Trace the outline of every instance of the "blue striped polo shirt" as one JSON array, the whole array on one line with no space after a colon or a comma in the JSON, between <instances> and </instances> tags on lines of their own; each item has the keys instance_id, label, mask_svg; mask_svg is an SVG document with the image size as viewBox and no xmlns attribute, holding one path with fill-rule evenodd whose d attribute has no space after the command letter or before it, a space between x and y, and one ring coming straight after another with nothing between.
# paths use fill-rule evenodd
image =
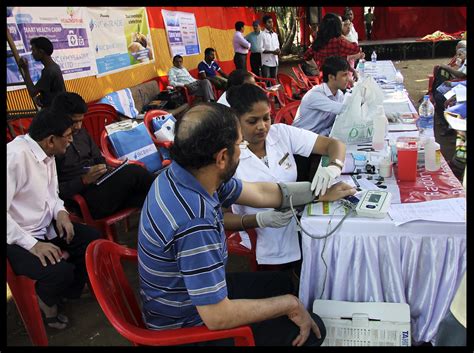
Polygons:
<instances>
[{"instance_id":1,"label":"blue striped polo shirt","mask_svg":"<svg viewBox=\"0 0 474 353\"><path fill-rule=\"evenodd\" d=\"M203 325L195 306L215 304L223 300L227 295L225 276L225 266L227 259L227 248L221 207L229 207L241 195L242 181L233 178L228 182L222 184L214 195L209 195L196 178L174 161L170 167L157 176L145 200L141 213L138 236L138 253L140 292L144 320L148 328L157 330Z\"/></svg>"}]
</instances>

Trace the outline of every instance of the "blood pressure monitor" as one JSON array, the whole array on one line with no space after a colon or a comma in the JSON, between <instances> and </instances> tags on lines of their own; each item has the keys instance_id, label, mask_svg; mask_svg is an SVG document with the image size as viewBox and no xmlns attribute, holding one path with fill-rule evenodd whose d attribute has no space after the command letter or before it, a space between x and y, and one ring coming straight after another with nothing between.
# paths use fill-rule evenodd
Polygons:
<instances>
[{"instance_id":1,"label":"blood pressure monitor","mask_svg":"<svg viewBox=\"0 0 474 353\"><path fill-rule=\"evenodd\" d=\"M386 215L390 206L392 197L391 193L386 191L369 190L361 197L355 209L357 214L362 217L380 218L384 218Z\"/></svg>"}]
</instances>

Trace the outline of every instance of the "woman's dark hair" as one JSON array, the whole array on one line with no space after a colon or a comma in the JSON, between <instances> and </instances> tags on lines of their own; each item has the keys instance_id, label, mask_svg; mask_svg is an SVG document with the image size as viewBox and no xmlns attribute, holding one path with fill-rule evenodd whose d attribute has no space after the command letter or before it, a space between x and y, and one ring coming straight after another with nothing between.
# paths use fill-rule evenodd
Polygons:
<instances>
[{"instance_id":1,"label":"woman's dark hair","mask_svg":"<svg viewBox=\"0 0 474 353\"><path fill-rule=\"evenodd\" d=\"M347 21L345 20L350 20L349 15L345 14L341 16L342 23L343 22Z\"/></svg>"},{"instance_id":2,"label":"woman's dark hair","mask_svg":"<svg viewBox=\"0 0 474 353\"><path fill-rule=\"evenodd\" d=\"M233 155L239 133L239 122L233 110L228 107L218 103L200 103L193 107L180 119L176 122L174 143L170 151L172 159L185 169L197 169L207 166L215 161L215 154L224 148L227 148L230 154Z\"/></svg>"},{"instance_id":3,"label":"woman's dark hair","mask_svg":"<svg viewBox=\"0 0 474 353\"><path fill-rule=\"evenodd\" d=\"M239 117L242 115L251 111L254 104L263 101L269 104L269 100L264 90L258 86L251 84L246 83L241 85L231 87L227 92L226 98L232 109L236 112Z\"/></svg>"},{"instance_id":4,"label":"woman's dark hair","mask_svg":"<svg viewBox=\"0 0 474 353\"><path fill-rule=\"evenodd\" d=\"M48 38L44 37L35 37L30 40L30 45L34 45L37 48L42 50L49 56L51 56L53 52L53 45L51 41Z\"/></svg>"},{"instance_id":5,"label":"woman's dark hair","mask_svg":"<svg viewBox=\"0 0 474 353\"><path fill-rule=\"evenodd\" d=\"M53 112L51 108L46 108L40 110L32 120L28 133L32 139L38 142L51 135L59 136L63 136L64 132L73 125L73 121L65 112L59 111Z\"/></svg>"},{"instance_id":6,"label":"woman's dark hair","mask_svg":"<svg viewBox=\"0 0 474 353\"><path fill-rule=\"evenodd\" d=\"M327 83L329 74L336 76L338 71L345 71L349 70L349 65L346 59L342 57L338 56L331 56L326 58L323 64L321 69L323 73L323 82Z\"/></svg>"},{"instance_id":7,"label":"woman's dark hair","mask_svg":"<svg viewBox=\"0 0 474 353\"><path fill-rule=\"evenodd\" d=\"M315 41L313 42L312 49L316 52L325 47L330 40L331 39L340 37L342 33L342 23L340 18L337 14L331 13L327 13L324 17L319 26Z\"/></svg>"},{"instance_id":8,"label":"woman's dark hair","mask_svg":"<svg viewBox=\"0 0 474 353\"><path fill-rule=\"evenodd\" d=\"M85 114L88 109L87 105L83 98L79 94L72 92L60 92L54 98L51 106L51 110L55 111L63 112L68 115L81 114Z\"/></svg>"},{"instance_id":9,"label":"woman's dark hair","mask_svg":"<svg viewBox=\"0 0 474 353\"><path fill-rule=\"evenodd\" d=\"M244 26L244 22L240 21L238 21L235 23L235 27L236 31L240 31Z\"/></svg>"},{"instance_id":10,"label":"woman's dark hair","mask_svg":"<svg viewBox=\"0 0 474 353\"><path fill-rule=\"evenodd\" d=\"M248 70L242 69L236 69L229 74L226 89L227 90L231 87L243 84L246 79L252 77L252 74L247 71Z\"/></svg>"}]
</instances>

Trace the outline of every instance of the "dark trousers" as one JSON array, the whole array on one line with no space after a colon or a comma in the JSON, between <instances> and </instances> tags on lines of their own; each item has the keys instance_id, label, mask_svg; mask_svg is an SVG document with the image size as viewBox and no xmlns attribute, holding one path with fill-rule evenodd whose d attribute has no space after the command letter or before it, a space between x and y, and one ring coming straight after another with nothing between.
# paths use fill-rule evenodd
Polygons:
<instances>
[{"instance_id":1,"label":"dark trousers","mask_svg":"<svg viewBox=\"0 0 474 353\"><path fill-rule=\"evenodd\" d=\"M251 53L250 56L250 61L251 69L254 74L258 76L262 76L261 69L261 53Z\"/></svg>"},{"instance_id":2,"label":"dark trousers","mask_svg":"<svg viewBox=\"0 0 474 353\"><path fill-rule=\"evenodd\" d=\"M371 38L372 25L370 23L366 23L366 27L367 39L370 40Z\"/></svg>"},{"instance_id":3,"label":"dark trousers","mask_svg":"<svg viewBox=\"0 0 474 353\"><path fill-rule=\"evenodd\" d=\"M247 54L235 53L233 59L236 69L242 69L246 70L247 68Z\"/></svg>"},{"instance_id":4,"label":"dark trousers","mask_svg":"<svg viewBox=\"0 0 474 353\"><path fill-rule=\"evenodd\" d=\"M61 297L72 298L79 298L81 294L87 279L87 273L85 265L85 254L88 244L93 241L100 238L100 233L93 228L82 224L73 223L75 235L70 244L66 244L65 237L61 238L57 237L51 240L43 240L53 244L68 252L70 256L67 260L62 260L58 263L52 264L47 260L48 265L45 268L41 263L38 257L34 255L27 250L17 245L7 245L7 256L14 272L18 275L24 275L36 281L35 288L37 294L46 305L51 306L59 303Z\"/></svg>"},{"instance_id":5,"label":"dark trousers","mask_svg":"<svg viewBox=\"0 0 474 353\"><path fill-rule=\"evenodd\" d=\"M214 93L211 82L207 79L202 79L204 80L199 80L195 81L188 85L188 87L190 94L202 97L205 102L208 102L215 99Z\"/></svg>"},{"instance_id":6,"label":"dark trousers","mask_svg":"<svg viewBox=\"0 0 474 353\"><path fill-rule=\"evenodd\" d=\"M265 66L267 65L262 65L262 73L263 77L268 78L272 78L276 79L278 68L278 66L273 67ZM267 82L267 86L271 86L271 83Z\"/></svg>"},{"instance_id":7,"label":"dark trousers","mask_svg":"<svg viewBox=\"0 0 474 353\"><path fill-rule=\"evenodd\" d=\"M109 216L126 207L136 207L141 208L150 188L156 176L140 166L131 164L126 166L100 185L98 187L94 184L90 185L82 194L86 201L93 218L97 219Z\"/></svg>"},{"instance_id":8,"label":"dark trousers","mask_svg":"<svg viewBox=\"0 0 474 353\"><path fill-rule=\"evenodd\" d=\"M226 278L229 299L262 299L287 294L294 294L294 287L290 277L287 273L276 271L264 271L261 272L227 273ZM282 316L277 318L263 321L258 323L250 324L254 337L257 346L289 346L299 333L299 328L286 316ZM319 316L310 312L313 319L319 327L322 338L318 340L312 330L304 346L320 346L326 335L326 330L324 324ZM205 342L201 345L233 345L233 339L225 339L223 340Z\"/></svg>"}]
</instances>

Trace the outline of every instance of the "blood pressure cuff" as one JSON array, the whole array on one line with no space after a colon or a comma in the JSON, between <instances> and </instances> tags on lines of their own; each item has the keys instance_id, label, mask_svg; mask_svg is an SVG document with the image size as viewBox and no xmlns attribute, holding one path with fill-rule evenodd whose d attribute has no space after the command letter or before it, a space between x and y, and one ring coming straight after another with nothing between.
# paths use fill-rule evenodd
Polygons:
<instances>
[{"instance_id":1,"label":"blood pressure cuff","mask_svg":"<svg viewBox=\"0 0 474 353\"><path fill-rule=\"evenodd\" d=\"M293 207L302 206L312 202L315 198L313 191L311 191L311 183L306 181L302 182L298 182L278 183L282 194L282 202L278 210L285 210L290 208L290 195L292 199L292 203Z\"/></svg>"}]
</instances>

